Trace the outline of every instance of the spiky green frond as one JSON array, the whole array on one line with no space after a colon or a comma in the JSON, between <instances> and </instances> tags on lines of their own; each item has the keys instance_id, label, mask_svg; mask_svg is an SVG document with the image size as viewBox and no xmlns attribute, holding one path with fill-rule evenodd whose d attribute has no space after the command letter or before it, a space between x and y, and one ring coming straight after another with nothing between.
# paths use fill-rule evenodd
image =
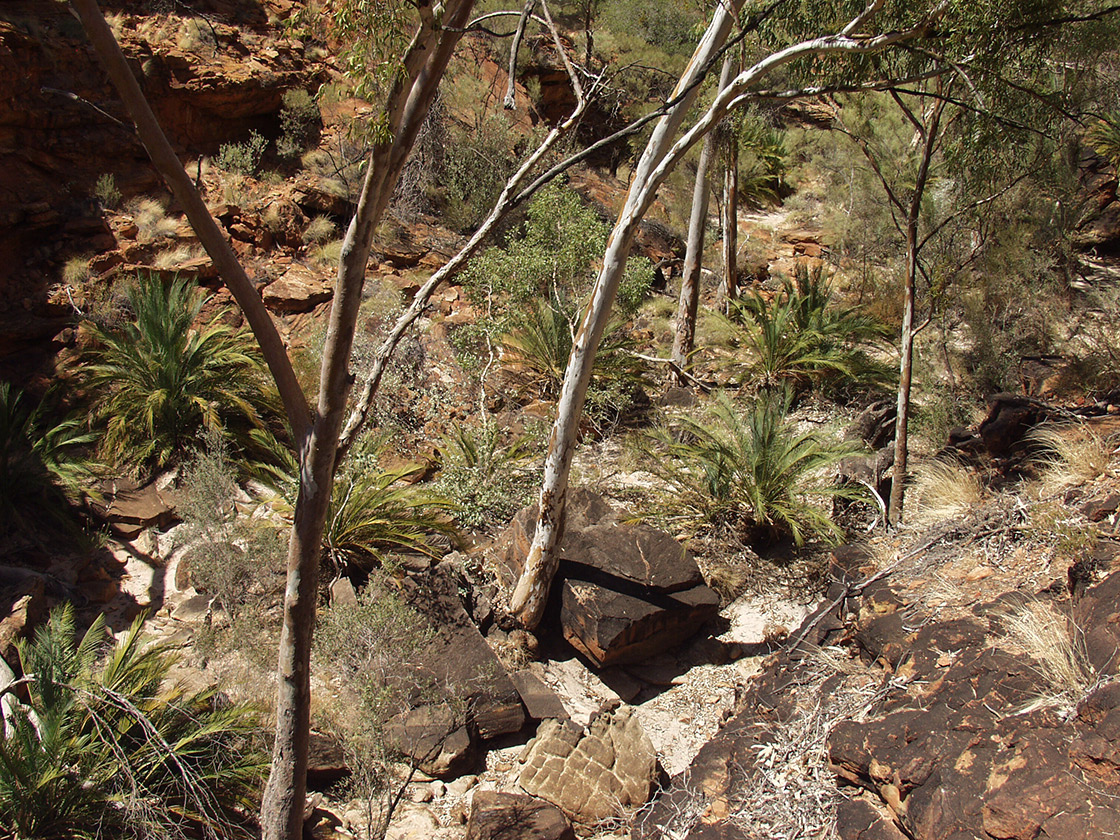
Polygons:
<instances>
[{"instance_id":1,"label":"spiky green frond","mask_svg":"<svg viewBox=\"0 0 1120 840\"><path fill-rule=\"evenodd\" d=\"M746 542L766 542L786 534L799 545L816 536L832 541L842 535L825 506L813 503L813 497L828 497L841 492L827 485L826 469L850 452L844 448L825 445L812 435L796 432L787 420L788 396L765 393L745 413L724 393L715 398L708 418L701 420L684 419L671 428L663 428L654 434L649 468L671 488L664 505L666 516L693 527L710 526L727 527Z\"/></svg>"},{"instance_id":2,"label":"spiky green frond","mask_svg":"<svg viewBox=\"0 0 1120 840\"><path fill-rule=\"evenodd\" d=\"M268 416L276 413L277 401L264 371L259 352L247 331L214 320L200 329L194 325L208 298L185 278L173 280L167 287L156 277L140 278L126 290L126 298L135 318L116 327L93 325L97 345L90 351L86 378L94 396L94 415L104 430L100 448L111 459L145 469L164 467L183 459L204 431L216 432L242 447L249 445L248 430L261 427Z\"/></svg>"},{"instance_id":3,"label":"spiky green frond","mask_svg":"<svg viewBox=\"0 0 1120 840\"><path fill-rule=\"evenodd\" d=\"M260 727L254 712L242 704L220 704L214 689L191 694L167 681L174 658L165 646L145 644L139 618L114 646L102 619L98 619L78 643L70 605L55 611L31 641L20 644L21 663L29 685L30 703L18 709L0 740L0 822L20 838L79 838L218 837L248 836L243 817L265 766L256 745Z\"/></svg>"}]
</instances>

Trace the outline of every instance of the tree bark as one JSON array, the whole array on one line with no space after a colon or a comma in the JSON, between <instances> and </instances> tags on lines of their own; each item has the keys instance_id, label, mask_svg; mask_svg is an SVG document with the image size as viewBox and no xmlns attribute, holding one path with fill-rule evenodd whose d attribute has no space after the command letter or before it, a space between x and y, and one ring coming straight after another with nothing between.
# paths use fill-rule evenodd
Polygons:
<instances>
[{"instance_id":1,"label":"tree bark","mask_svg":"<svg viewBox=\"0 0 1120 840\"><path fill-rule=\"evenodd\" d=\"M723 197L720 216L722 237L722 251L723 273L720 295L725 313L729 311L730 303L738 297L737 239L738 235L738 175L739 147L738 138L732 132L728 132L724 178Z\"/></svg>"},{"instance_id":2,"label":"tree bark","mask_svg":"<svg viewBox=\"0 0 1120 840\"><path fill-rule=\"evenodd\" d=\"M695 333L699 302L700 280L709 207L710 187L708 174L717 143L717 131L712 131L705 136L699 160L695 179L681 286L671 358L677 371L685 371L695 344ZM728 84L732 72L733 58L730 52L724 58L717 92ZM688 381L682 374L676 374L677 385L686 386Z\"/></svg>"},{"instance_id":3,"label":"tree bark","mask_svg":"<svg viewBox=\"0 0 1120 840\"><path fill-rule=\"evenodd\" d=\"M900 343L900 372L891 491L888 509L888 520L893 526L902 522L908 454L908 426L912 384L912 367L916 286L920 244L918 234L922 202L939 134L940 120L945 104L944 98L938 98L933 105L928 122L922 129L924 133L922 151L914 189L906 214L906 236L907 260L904 293L904 304Z\"/></svg>"},{"instance_id":4,"label":"tree bark","mask_svg":"<svg viewBox=\"0 0 1120 840\"><path fill-rule=\"evenodd\" d=\"M469 18L473 0L451 0L439 20L427 14L403 61L404 70L390 93L386 113L391 139L377 146L370 157L358 206L344 239L322 362L317 418L306 448L300 455L300 488L289 546L284 612L278 660L277 722L271 770L261 807L262 840L299 840L302 836L310 719L310 657L315 615L322 538L348 393L353 379L348 366L373 235L422 125L454 49Z\"/></svg>"},{"instance_id":5,"label":"tree bark","mask_svg":"<svg viewBox=\"0 0 1120 840\"><path fill-rule=\"evenodd\" d=\"M534 540L511 600L511 611L525 627L535 628L540 620L557 563L554 548L558 537L578 422L585 400L595 352L602 337L637 228L652 197L650 175L668 152L673 136L682 124L698 93L697 81L703 75L730 33L743 0L730 0L719 5L708 28L673 93L678 102L657 124L636 169L621 215L609 239L601 270L594 287L591 303L575 339L557 408L558 414L550 436Z\"/></svg>"}]
</instances>

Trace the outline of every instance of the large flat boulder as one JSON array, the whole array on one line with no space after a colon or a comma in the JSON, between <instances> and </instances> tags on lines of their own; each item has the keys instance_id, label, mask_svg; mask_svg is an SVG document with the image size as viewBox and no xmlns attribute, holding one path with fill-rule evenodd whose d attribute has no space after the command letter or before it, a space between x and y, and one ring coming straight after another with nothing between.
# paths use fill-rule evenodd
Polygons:
<instances>
[{"instance_id":1,"label":"large flat boulder","mask_svg":"<svg viewBox=\"0 0 1120 840\"><path fill-rule=\"evenodd\" d=\"M318 305L331 299L333 295L333 284L327 279L300 265L293 265L282 275L263 289L262 297L266 307L275 312L287 313L308 312Z\"/></svg>"},{"instance_id":2,"label":"large flat boulder","mask_svg":"<svg viewBox=\"0 0 1120 840\"><path fill-rule=\"evenodd\" d=\"M649 525L629 522L630 514L615 509L599 495L580 487L570 490L565 507L565 523L557 549L560 564L550 594L551 609L558 614L562 636L597 667L637 662L666 651L686 640L718 612L719 600L715 592L708 588L692 555L670 535ZM538 510L535 504L520 511L490 551L505 585L512 586L519 576L530 545Z\"/></svg>"},{"instance_id":3,"label":"large flat boulder","mask_svg":"<svg viewBox=\"0 0 1120 840\"><path fill-rule=\"evenodd\" d=\"M470 815L466 829L466 840L576 840L570 823L561 810L553 805L540 799L520 794L492 791L479 791L473 796Z\"/></svg>"}]
</instances>

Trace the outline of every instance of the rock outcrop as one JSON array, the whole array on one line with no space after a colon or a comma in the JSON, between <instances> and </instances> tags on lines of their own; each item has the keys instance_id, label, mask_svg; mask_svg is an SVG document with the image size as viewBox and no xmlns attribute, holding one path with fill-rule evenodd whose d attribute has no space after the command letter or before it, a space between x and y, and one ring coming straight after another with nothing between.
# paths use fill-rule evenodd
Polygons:
<instances>
[{"instance_id":1,"label":"rock outcrop","mask_svg":"<svg viewBox=\"0 0 1120 840\"><path fill-rule=\"evenodd\" d=\"M692 555L669 535L647 525L627 523L628 515L614 510L602 497L581 488L568 491L565 528L557 549L561 560L550 598L564 638L598 667L637 662L665 651L685 641L719 610L718 595L706 585ZM535 505L521 511L491 551L506 585L514 585L529 547L536 516Z\"/></svg>"},{"instance_id":2,"label":"rock outcrop","mask_svg":"<svg viewBox=\"0 0 1120 840\"><path fill-rule=\"evenodd\" d=\"M522 757L523 767L519 779L520 786L528 792L552 802L577 823L594 824L622 815L645 804L651 796L657 780L657 754L631 707L622 707L596 716L585 731L571 721L549 720L541 724L535 737L526 747Z\"/></svg>"}]
</instances>

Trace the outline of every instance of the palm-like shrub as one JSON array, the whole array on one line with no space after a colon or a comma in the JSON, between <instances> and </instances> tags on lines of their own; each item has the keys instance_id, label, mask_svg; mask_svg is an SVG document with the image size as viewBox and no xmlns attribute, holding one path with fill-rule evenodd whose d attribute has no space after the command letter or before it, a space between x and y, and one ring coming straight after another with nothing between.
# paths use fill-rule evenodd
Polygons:
<instances>
[{"instance_id":1,"label":"palm-like shrub","mask_svg":"<svg viewBox=\"0 0 1120 840\"><path fill-rule=\"evenodd\" d=\"M1100 119L1087 130L1085 137L1086 141L1093 150L1102 157L1116 170L1120 171L1120 121L1112 119Z\"/></svg>"},{"instance_id":2,"label":"palm-like shrub","mask_svg":"<svg viewBox=\"0 0 1120 840\"><path fill-rule=\"evenodd\" d=\"M552 401L558 397L571 353L576 329L575 313L561 300L537 300L511 319L511 328L501 336L503 360L514 366L516 383L521 395ZM631 406L634 394L645 382L645 363L631 352L633 343L620 322L609 324L597 352L587 395L587 411L594 422L613 422Z\"/></svg>"},{"instance_id":3,"label":"palm-like shrub","mask_svg":"<svg viewBox=\"0 0 1120 840\"><path fill-rule=\"evenodd\" d=\"M826 470L851 451L823 444L810 434L798 433L787 420L788 396L765 392L745 414L722 392L715 398L708 421L683 420L674 428L661 428L653 437L648 467L666 483L669 489L664 507L667 517L690 527L712 526L727 529L745 543L763 546L787 535L800 545L813 536L835 541L842 535L826 505L813 503L813 497L830 498L851 492L824 485Z\"/></svg>"},{"instance_id":4,"label":"palm-like shrub","mask_svg":"<svg viewBox=\"0 0 1120 840\"><path fill-rule=\"evenodd\" d=\"M324 560L338 573L353 571L364 574L383 561L388 552L399 551L439 556L440 546L430 538L436 535L453 542L459 538L450 516L457 506L448 498L411 482L424 468L414 465L383 469L380 464L386 448L386 440L375 436L363 438L337 472L332 489L322 542ZM293 512L298 484L298 466L292 454L273 440L273 464L258 466L257 477L277 493L276 502L282 513L289 515Z\"/></svg>"},{"instance_id":5,"label":"palm-like shrub","mask_svg":"<svg viewBox=\"0 0 1120 840\"><path fill-rule=\"evenodd\" d=\"M0 535L17 526L34 534L34 524L64 524L70 521L70 499L82 494L82 481L92 475L91 463L81 456L81 450L96 440L74 417L55 422L50 419L49 399L45 398L36 405L31 405L24 394L6 382L0 382Z\"/></svg>"},{"instance_id":6,"label":"palm-like shrub","mask_svg":"<svg viewBox=\"0 0 1120 840\"><path fill-rule=\"evenodd\" d=\"M868 350L883 346L887 335L885 326L855 308L835 305L835 296L821 269L810 270L799 265L794 282L786 278L779 293L770 299L757 291L732 303L732 322L749 355L747 362L736 364L757 388L766 389L790 387L795 393L815 386L845 382L881 384L890 376L889 369L868 357Z\"/></svg>"},{"instance_id":7,"label":"palm-like shrub","mask_svg":"<svg viewBox=\"0 0 1120 840\"><path fill-rule=\"evenodd\" d=\"M73 612L68 605L54 612L32 641L19 647L30 703L12 705L0 737L0 826L0 836L22 838L166 838L251 836L244 823L264 767L256 714L245 705L222 703L215 689L190 694L166 682L174 658L163 645L143 645L140 618L103 658L110 638L100 617L80 641L76 640Z\"/></svg>"},{"instance_id":8,"label":"palm-like shrub","mask_svg":"<svg viewBox=\"0 0 1120 840\"><path fill-rule=\"evenodd\" d=\"M100 441L103 452L114 460L135 465L143 469L164 467L185 457L204 430L219 433L236 444L247 444L247 431L262 424L264 416L275 410L275 397L265 377L259 352L246 330L234 328L216 319L199 328L194 325L207 298L185 278L176 279L166 286L157 277L139 278L124 292L134 318L115 328L92 325L96 345L89 351L88 384L93 397L95 418L105 431Z\"/></svg>"}]
</instances>

